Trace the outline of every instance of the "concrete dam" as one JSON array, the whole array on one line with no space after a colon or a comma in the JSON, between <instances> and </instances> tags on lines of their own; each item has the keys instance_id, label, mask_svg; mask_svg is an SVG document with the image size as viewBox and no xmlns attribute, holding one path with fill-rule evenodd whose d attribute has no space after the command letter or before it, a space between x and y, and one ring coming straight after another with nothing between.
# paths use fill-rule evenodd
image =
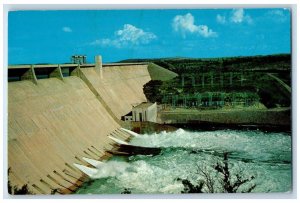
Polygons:
<instances>
[{"instance_id":1,"label":"concrete dam","mask_svg":"<svg viewBox=\"0 0 300 203\"><path fill-rule=\"evenodd\" d=\"M107 136L111 136L121 140L127 140L131 135L121 129L122 125L121 117L132 110L132 105L146 102L146 98L143 92L143 85L151 80L159 79L160 71L173 77L177 74L149 63L121 64L103 64L97 60L95 64L24 65L8 66L8 76L17 80L8 84L8 163L10 184L19 188L26 185L33 194L53 194L57 193L64 194L73 193L88 177L73 165L74 163L89 166L87 159L100 160L110 155L106 151L114 147L115 141ZM41 80L40 75L49 75Z\"/></svg>"}]
</instances>

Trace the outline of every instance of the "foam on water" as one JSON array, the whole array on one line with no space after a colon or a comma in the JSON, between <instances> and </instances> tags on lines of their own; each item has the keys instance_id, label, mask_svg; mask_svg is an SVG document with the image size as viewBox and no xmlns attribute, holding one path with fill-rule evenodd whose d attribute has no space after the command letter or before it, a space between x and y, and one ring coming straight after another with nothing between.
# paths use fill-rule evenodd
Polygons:
<instances>
[{"instance_id":1,"label":"foam on water","mask_svg":"<svg viewBox=\"0 0 300 203\"><path fill-rule=\"evenodd\" d=\"M213 168L217 162L221 162L223 157L223 152L229 152L229 164L232 174L238 173L246 177L254 176L256 178L244 187L246 188L252 184L257 185L253 192L286 192L291 190L291 136L286 133L266 133L259 131L240 131L228 130L195 132L191 132L180 129L175 132L168 133L164 132L134 137L130 143L135 145L151 147L159 147L163 148L162 153L156 156L132 156L128 158L114 157L98 169L97 180L88 186L85 186L77 192L81 194L86 193L100 194L121 193L125 188L129 188L133 193L180 193L183 189L183 185L179 179L188 179L194 183L201 179L201 176L197 175L197 165L209 172L216 180L218 175ZM218 181L216 181L216 188L221 190Z\"/></svg>"}]
</instances>

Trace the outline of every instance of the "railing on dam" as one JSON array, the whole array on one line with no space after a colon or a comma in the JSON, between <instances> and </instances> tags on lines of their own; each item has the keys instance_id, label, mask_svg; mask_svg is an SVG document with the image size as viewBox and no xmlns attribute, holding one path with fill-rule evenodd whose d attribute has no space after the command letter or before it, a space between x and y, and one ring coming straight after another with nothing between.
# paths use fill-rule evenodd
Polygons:
<instances>
[{"instance_id":1,"label":"railing on dam","mask_svg":"<svg viewBox=\"0 0 300 203\"><path fill-rule=\"evenodd\" d=\"M79 68L89 68L97 66L94 64L26 64L24 65L9 65L8 68L8 82L18 81L25 80L31 80L35 83L37 84L37 80L40 79L56 77L62 80L63 80L64 77L68 77L76 74L76 69ZM118 66L123 66L146 65L149 63L106 63L108 64L103 64L103 67Z\"/></svg>"}]
</instances>

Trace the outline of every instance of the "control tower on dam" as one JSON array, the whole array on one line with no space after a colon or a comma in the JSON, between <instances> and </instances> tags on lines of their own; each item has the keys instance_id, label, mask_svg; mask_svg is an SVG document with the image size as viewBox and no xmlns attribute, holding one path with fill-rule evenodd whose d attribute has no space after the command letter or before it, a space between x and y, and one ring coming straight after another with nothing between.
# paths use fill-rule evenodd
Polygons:
<instances>
[{"instance_id":1,"label":"control tower on dam","mask_svg":"<svg viewBox=\"0 0 300 203\"><path fill-rule=\"evenodd\" d=\"M101 57L97 56L94 64L51 64L17 65L8 67L8 124L8 165L9 173L8 177L10 186L20 188L26 184L29 191L35 194L72 193L85 181L86 177L74 164L89 165L85 158L99 160L109 156L106 152L114 147L115 141L107 136L115 137L120 140L127 140L131 135L121 129L121 116L131 111L132 105L146 102L146 98L143 92L143 85L151 80L158 79L159 72L167 72L168 70L146 63L130 63L102 64ZM177 75L172 72L168 72L170 78Z\"/></svg>"}]
</instances>

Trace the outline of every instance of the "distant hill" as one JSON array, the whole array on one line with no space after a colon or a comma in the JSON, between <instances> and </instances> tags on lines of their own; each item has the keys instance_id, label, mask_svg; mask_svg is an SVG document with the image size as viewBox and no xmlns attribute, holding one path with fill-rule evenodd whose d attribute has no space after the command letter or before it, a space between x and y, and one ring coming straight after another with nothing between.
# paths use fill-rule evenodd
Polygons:
<instances>
[{"instance_id":1,"label":"distant hill","mask_svg":"<svg viewBox=\"0 0 300 203\"><path fill-rule=\"evenodd\" d=\"M246 56L241 56L223 57L204 58L180 57L182 56L169 57L159 58L143 58L127 59L116 62L117 63L121 63L140 62L149 62L153 61L170 60L176 60L176 61L180 60L184 60L203 61L212 61L225 60L240 59L259 58L279 57L284 57L288 56L288 57L292 56L289 54L284 53L280 54L264 55Z\"/></svg>"},{"instance_id":2,"label":"distant hill","mask_svg":"<svg viewBox=\"0 0 300 203\"><path fill-rule=\"evenodd\" d=\"M193 58L185 57L175 56L177 57L173 57L157 58L147 58L137 59L139 58L135 59L127 59L116 62L118 63L128 63L143 62L150 62L164 60L180 60L191 59L195 59Z\"/></svg>"},{"instance_id":3,"label":"distant hill","mask_svg":"<svg viewBox=\"0 0 300 203\"><path fill-rule=\"evenodd\" d=\"M128 59L119 62L151 62L178 74L187 73L194 73L199 71L203 72L216 71L220 71L224 72L231 71L268 71L272 70L279 71L290 71L291 67L291 54L275 54L277 55L254 56L225 57L221 58L187 58L181 57L167 58L145 59Z\"/></svg>"}]
</instances>

